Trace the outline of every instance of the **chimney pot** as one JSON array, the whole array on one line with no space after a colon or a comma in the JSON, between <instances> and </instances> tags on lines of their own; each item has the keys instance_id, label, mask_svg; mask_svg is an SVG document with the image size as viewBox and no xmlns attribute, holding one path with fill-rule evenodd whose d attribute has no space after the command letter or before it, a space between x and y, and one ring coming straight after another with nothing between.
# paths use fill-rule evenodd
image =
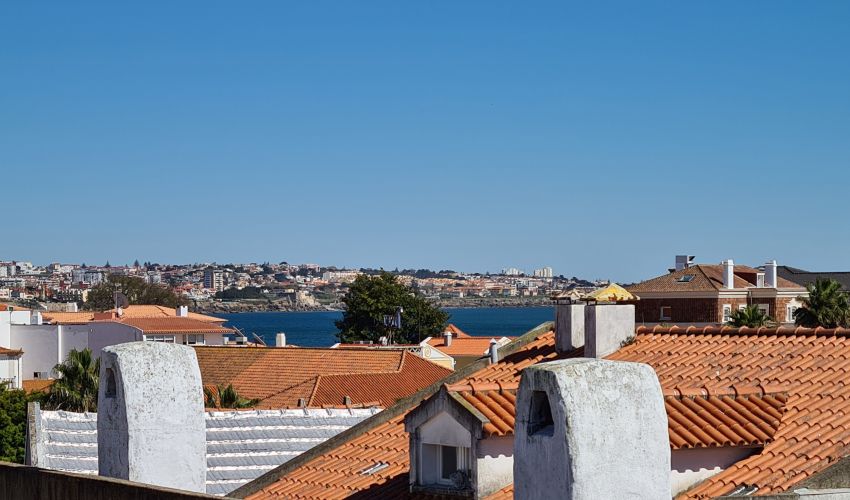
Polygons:
<instances>
[{"instance_id":1,"label":"chimney pot","mask_svg":"<svg viewBox=\"0 0 850 500\"><path fill-rule=\"evenodd\" d=\"M453 335L450 331L445 331L443 334L444 340L444 344L446 347L450 347L452 345L452 341Z\"/></svg>"},{"instance_id":2,"label":"chimney pot","mask_svg":"<svg viewBox=\"0 0 850 500\"><path fill-rule=\"evenodd\" d=\"M498 352L498 341L495 339L491 339L489 345L489 350L490 364L494 364L498 363L499 359Z\"/></svg>"},{"instance_id":3,"label":"chimney pot","mask_svg":"<svg viewBox=\"0 0 850 500\"><path fill-rule=\"evenodd\" d=\"M176 309L176 316L179 317L188 317L188 306L178 306Z\"/></svg>"},{"instance_id":4,"label":"chimney pot","mask_svg":"<svg viewBox=\"0 0 850 500\"><path fill-rule=\"evenodd\" d=\"M770 288L778 288L778 281L777 264L775 260L771 260L766 263L764 267L765 273L765 287Z\"/></svg>"},{"instance_id":5,"label":"chimney pot","mask_svg":"<svg viewBox=\"0 0 850 500\"><path fill-rule=\"evenodd\" d=\"M278 347L285 347L286 345L286 335L284 332L280 332L276 334L276 338L275 345Z\"/></svg>"},{"instance_id":6,"label":"chimney pot","mask_svg":"<svg viewBox=\"0 0 850 500\"><path fill-rule=\"evenodd\" d=\"M728 260L721 262L723 270L722 272L723 286L724 289L734 289L734 263L732 259L728 259Z\"/></svg>"}]
</instances>

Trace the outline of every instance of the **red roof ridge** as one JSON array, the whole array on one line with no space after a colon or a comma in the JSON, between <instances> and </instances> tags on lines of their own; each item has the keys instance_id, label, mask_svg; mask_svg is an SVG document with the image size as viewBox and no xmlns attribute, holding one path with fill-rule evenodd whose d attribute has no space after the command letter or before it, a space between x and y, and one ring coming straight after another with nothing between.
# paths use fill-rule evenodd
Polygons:
<instances>
[{"instance_id":1,"label":"red roof ridge","mask_svg":"<svg viewBox=\"0 0 850 500\"><path fill-rule=\"evenodd\" d=\"M822 327L810 328L797 326L793 327L780 326L776 327L736 327L725 325L719 326L713 325L698 327L694 325L683 326L677 325L668 326L656 325L649 327L642 325L635 329L636 334L707 335L771 336L846 336L850 336L850 328L839 327L833 328L826 328Z\"/></svg>"},{"instance_id":2,"label":"red roof ridge","mask_svg":"<svg viewBox=\"0 0 850 500\"><path fill-rule=\"evenodd\" d=\"M519 386L519 382L506 382L502 381L490 382L476 382L467 380L452 384L445 384L446 390L452 392L470 392L475 393L493 391L503 392L510 391L516 391Z\"/></svg>"}]
</instances>

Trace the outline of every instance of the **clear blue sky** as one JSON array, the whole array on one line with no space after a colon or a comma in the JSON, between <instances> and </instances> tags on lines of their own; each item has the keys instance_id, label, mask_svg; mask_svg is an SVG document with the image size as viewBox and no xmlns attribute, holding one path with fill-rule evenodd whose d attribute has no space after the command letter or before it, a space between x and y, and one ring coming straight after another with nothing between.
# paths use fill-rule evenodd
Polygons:
<instances>
[{"instance_id":1,"label":"clear blue sky","mask_svg":"<svg viewBox=\"0 0 850 500\"><path fill-rule=\"evenodd\" d=\"M99 263L112 262L286 261L358 266L453 268L470 272L551 265L560 274L626 281L655 276L671 265L675 253L692 253L705 263L730 257L754 265L769 259L814 270L850 270L848 207L850 172L850 1L789 2L777 1L572 3L560 2L139 2L37 2L4 2L0 8L0 164L3 219L0 259Z\"/></svg>"}]
</instances>

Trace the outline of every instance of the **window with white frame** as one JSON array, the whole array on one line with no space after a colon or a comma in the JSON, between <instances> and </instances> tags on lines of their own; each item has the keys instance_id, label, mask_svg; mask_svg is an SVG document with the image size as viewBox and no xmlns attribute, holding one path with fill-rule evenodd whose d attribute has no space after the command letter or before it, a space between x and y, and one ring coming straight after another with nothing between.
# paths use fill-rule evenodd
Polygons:
<instances>
[{"instance_id":1,"label":"window with white frame","mask_svg":"<svg viewBox=\"0 0 850 500\"><path fill-rule=\"evenodd\" d=\"M145 340L150 341L156 342L171 343L175 343L175 335L145 335Z\"/></svg>"},{"instance_id":2,"label":"window with white frame","mask_svg":"<svg viewBox=\"0 0 850 500\"><path fill-rule=\"evenodd\" d=\"M722 306L723 318L723 323L727 323L731 321L732 309L732 305L730 304L725 304Z\"/></svg>"},{"instance_id":3,"label":"window with white frame","mask_svg":"<svg viewBox=\"0 0 850 500\"><path fill-rule=\"evenodd\" d=\"M662 306L660 309L660 320L670 320L672 317L672 307L670 306Z\"/></svg>"},{"instance_id":4,"label":"window with white frame","mask_svg":"<svg viewBox=\"0 0 850 500\"><path fill-rule=\"evenodd\" d=\"M205 345L205 338L203 334L187 334L184 338L184 343L187 345Z\"/></svg>"},{"instance_id":5,"label":"window with white frame","mask_svg":"<svg viewBox=\"0 0 850 500\"><path fill-rule=\"evenodd\" d=\"M443 445L423 444L422 449L422 477L426 483L433 483L460 488L467 486L470 465L469 448Z\"/></svg>"}]
</instances>

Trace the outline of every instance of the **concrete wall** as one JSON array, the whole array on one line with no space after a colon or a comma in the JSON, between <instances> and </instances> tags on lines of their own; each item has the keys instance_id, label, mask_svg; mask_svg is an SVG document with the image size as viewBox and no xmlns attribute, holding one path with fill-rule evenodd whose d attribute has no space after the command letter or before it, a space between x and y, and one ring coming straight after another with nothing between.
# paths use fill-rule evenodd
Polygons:
<instances>
[{"instance_id":1,"label":"concrete wall","mask_svg":"<svg viewBox=\"0 0 850 500\"><path fill-rule=\"evenodd\" d=\"M477 478L476 488L479 498L497 491L506 486L506 478L512 478L513 472L513 446L514 436L496 436L483 439L478 441L477 453L475 466Z\"/></svg>"},{"instance_id":2,"label":"concrete wall","mask_svg":"<svg viewBox=\"0 0 850 500\"><path fill-rule=\"evenodd\" d=\"M446 412L441 412L419 427L419 435L422 443L429 444L436 444L460 447L471 447L471 433Z\"/></svg>"},{"instance_id":3,"label":"concrete wall","mask_svg":"<svg viewBox=\"0 0 850 500\"><path fill-rule=\"evenodd\" d=\"M12 349L22 349L24 353L22 360L22 371L24 380L34 379L34 372L47 372L49 377L55 365L59 362L58 355L58 326L54 325L11 325Z\"/></svg>"},{"instance_id":4,"label":"concrete wall","mask_svg":"<svg viewBox=\"0 0 850 500\"><path fill-rule=\"evenodd\" d=\"M755 453L759 453L760 448L727 447L725 448L703 448L674 450L671 454L671 487L674 496L686 490L700 482L724 470L733 464Z\"/></svg>"},{"instance_id":5,"label":"concrete wall","mask_svg":"<svg viewBox=\"0 0 850 500\"><path fill-rule=\"evenodd\" d=\"M224 498L170 489L96 476L81 475L48 470L8 463L0 462L0 500L111 500L115 499L130 500L186 500Z\"/></svg>"}]
</instances>

